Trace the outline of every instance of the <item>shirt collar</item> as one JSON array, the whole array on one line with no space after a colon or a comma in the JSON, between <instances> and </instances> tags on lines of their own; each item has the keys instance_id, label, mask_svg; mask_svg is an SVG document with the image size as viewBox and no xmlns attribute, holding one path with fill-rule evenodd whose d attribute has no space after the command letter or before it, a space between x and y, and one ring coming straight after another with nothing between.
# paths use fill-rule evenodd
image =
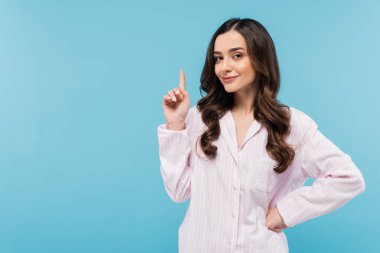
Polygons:
<instances>
[{"instance_id":1,"label":"shirt collar","mask_svg":"<svg viewBox=\"0 0 380 253\"><path fill-rule=\"evenodd\" d=\"M240 150L238 150L237 138L236 131L236 127L235 122L232 115L231 110L228 110L225 114L220 120L221 135L227 146L229 151L233 157L235 161L236 164L238 164L238 154L244 147L247 142L254 136L258 133L262 126L262 124L256 120L253 121L247 132L244 140L241 146Z\"/></svg>"}]
</instances>

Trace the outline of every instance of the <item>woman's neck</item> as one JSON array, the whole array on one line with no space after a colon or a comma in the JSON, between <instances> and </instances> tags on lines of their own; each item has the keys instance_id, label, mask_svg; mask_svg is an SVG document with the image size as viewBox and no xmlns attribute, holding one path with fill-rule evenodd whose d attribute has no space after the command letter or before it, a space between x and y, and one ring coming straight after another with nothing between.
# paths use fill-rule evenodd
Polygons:
<instances>
[{"instance_id":1,"label":"woman's neck","mask_svg":"<svg viewBox=\"0 0 380 253\"><path fill-rule=\"evenodd\" d=\"M253 114L253 106L255 95L253 91L238 91L234 93L234 102L232 110L237 113L240 114L249 115Z\"/></svg>"}]
</instances>

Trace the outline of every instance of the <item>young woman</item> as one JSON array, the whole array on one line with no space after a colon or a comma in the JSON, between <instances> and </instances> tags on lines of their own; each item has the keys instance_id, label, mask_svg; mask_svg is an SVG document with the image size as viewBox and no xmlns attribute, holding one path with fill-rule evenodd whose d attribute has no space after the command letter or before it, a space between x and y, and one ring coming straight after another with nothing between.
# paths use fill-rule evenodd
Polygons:
<instances>
[{"instance_id":1,"label":"young woman","mask_svg":"<svg viewBox=\"0 0 380 253\"><path fill-rule=\"evenodd\" d=\"M335 210L365 190L365 183L361 173L349 156L342 151L320 132L315 121L301 111L281 104L276 98L280 84L280 76L278 62L273 41L265 28L256 20L235 18L227 21L214 33L208 48L205 63L201 77L201 89L207 94L191 109L184 73L180 71L180 85L172 89L163 98L162 102L166 123L158 126L159 155L161 164L160 168L166 192L174 202L190 201L184 220L179 229L179 253L220 253L224 252L253 253L284 253L289 251L286 237L282 230ZM302 186L309 176L315 180L312 186Z\"/></svg>"}]
</instances>

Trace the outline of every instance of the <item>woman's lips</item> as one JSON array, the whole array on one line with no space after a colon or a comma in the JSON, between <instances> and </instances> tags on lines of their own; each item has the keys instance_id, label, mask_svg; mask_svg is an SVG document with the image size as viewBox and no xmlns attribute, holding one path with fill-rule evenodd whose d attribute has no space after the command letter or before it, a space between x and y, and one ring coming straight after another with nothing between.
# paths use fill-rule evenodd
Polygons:
<instances>
[{"instance_id":1,"label":"woman's lips","mask_svg":"<svg viewBox=\"0 0 380 253\"><path fill-rule=\"evenodd\" d=\"M223 81L226 83L230 83L234 81L238 76L234 76L236 77L224 78L223 77Z\"/></svg>"}]
</instances>

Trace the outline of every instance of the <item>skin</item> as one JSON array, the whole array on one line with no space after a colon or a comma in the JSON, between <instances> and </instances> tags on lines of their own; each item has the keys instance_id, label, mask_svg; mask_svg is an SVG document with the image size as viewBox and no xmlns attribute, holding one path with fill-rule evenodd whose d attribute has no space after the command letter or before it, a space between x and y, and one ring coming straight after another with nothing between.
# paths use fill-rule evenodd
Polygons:
<instances>
[{"instance_id":1,"label":"skin","mask_svg":"<svg viewBox=\"0 0 380 253\"><path fill-rule=\"evenodd\" d=\"M246 131L253 120L253 103L255 96L255 84L256 72L249 57L245 40L241 34L233 30L220 35L216 39L214 47L214 56L216 61L215 66L215 73L224 87L225 91L234 94L234 104L232 111L237 127L238 140L242 140ZM186 84L184 72L180 69L180 85L170 90L163 97L162 105L168 129L179 131L185 129L185 119L190 106L189 94L186 90ZM269 208L266 218L266 226L271 230L278 233L282 231L282 229L287 227L277 208ZM227 76L238 76L231 84L222 79Z\"/></svg>"}]
</instances>

